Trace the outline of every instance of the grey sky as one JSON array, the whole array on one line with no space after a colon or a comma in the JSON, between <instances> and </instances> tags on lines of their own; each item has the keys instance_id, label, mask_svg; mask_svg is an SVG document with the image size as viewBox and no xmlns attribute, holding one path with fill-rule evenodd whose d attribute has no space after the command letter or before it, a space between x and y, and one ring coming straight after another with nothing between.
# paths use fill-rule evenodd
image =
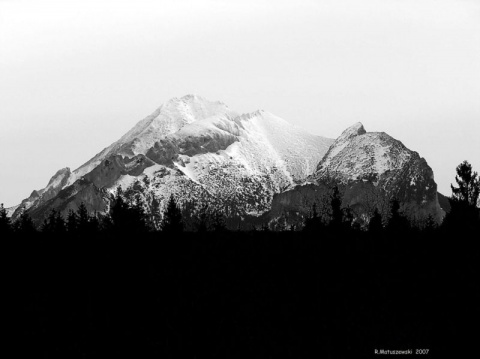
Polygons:
<instances>
[{"instance_id":1,"label":"grey sky","mask_svg":"<svg viewBox=\"0 0 480 359\"><path fill-rule=\"evenodd\" d=\"M450 0L343 0L320 1L226 0L180 1L98 0L94 1L0 0L0 201L9 206L17 204L33 190L44 187L52 175L62 167L77 167L117 139L166 100L192 93L227 103L233 109L243 113L262 108L314 133L334 138L354 122L362 121L367 131L385 131L425 157L434 171L439 190L449 195L456 165L466 158L480 172L480 1Z\"/></svg>"}]
</instances>

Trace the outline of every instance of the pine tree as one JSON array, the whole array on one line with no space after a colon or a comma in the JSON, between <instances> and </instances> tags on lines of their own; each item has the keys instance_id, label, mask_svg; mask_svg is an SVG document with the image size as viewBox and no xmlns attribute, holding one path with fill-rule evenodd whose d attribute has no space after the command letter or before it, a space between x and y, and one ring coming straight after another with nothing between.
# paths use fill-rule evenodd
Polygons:
<instances>
[{"instance_id":1,"label":"pine tree","mask_svg":"<svg viewBox=\"0 0 480 359\"><path fill-rule=\"evenodd\" d=\"M390 217L387 226L387 230L392 233L396 234L408 231L410 228L410 224L407 218L400 213L400 202L396 198L392 198L391 202L390 213Z\"/></svg>"},{"instance_id":2,"label":"pine tree","mask_svg":"<svg viewBox=\"0 0 480 359\"><path fill-rule=\"evenodd\" d=\"M44 219L43 223L41 227L41 232L44 233L48 234L52 234L55 232L56 226L56 221L57 213L55 209L52 209L48 217Z\"/></svg>"},{"instance_id":3,"label":"pine tree","mask_svg":"<svg viewBox=\"0 0 480 359\"><path fill-rule=\"evenodd\" d=\"M472 171L472 165L467 161L463 161L456 169L457 174L455 177L458 187L451 185L452 193L452 198L457 201L469 206L476 207L478 206L478 201L480 193L480 180L477 173Z\"/></svg>"},{"instance_id":4,"label":"pine tree","mask_svg":"<svg viewBox=\"0 0 480 359\"><path fill-rule=\"evenodd\" d=\"M4 203L0 204L0 236L6 236L12 233L12 226L10 218L7 215L6 209L5 209L3 204Z\"/></svg>"},{"instance_id":5,"label":"pine tree","mask_svg":"<svg viewBox=\"0 0 480 359\"><path fill-rule=\"evenodd\" d=\"M462 232L468 231L473 232L480 230L480 212L479 205L480 181L477 173L472 171L472 167L466 160L456 168L457 175L455 177L458 187L451 185L452 193L450 200L450 211L445 218L442 227L449 231Z\"/></svg>"},{"instance_id":6,"label":"pine tree","mask_svg":"<svg viewBox=\"0 0 480 359\"><path fill-rule=\"evenodd\" d=\"M128 203L123 197L123 192L120 186L118 187L116 193L111 198L111 204L109 214L108 230L121 234L126 233L138 233L147 231L146 216L144 212L142 198L138 195L130 201Z\"/></svg>"},{"instance_id":7,"label":"pine tree","mask_svg":"<svg viewBox=\"0 0 480 359\"><path fill-rule=\"evenodd\" d=\"M90 219L86 206L83 201L78 208L77 211L77 216L78 220L77 225L78 233L82 235L88 234L90 229L89 223Z\"/></svg>"},{"instance_id":8,"label":"pine tree","mask_svg":"<svg viewBox=\"0 0 480 359\"><path fill-rule=\"evenodd\" d=\"M66 228L67 232L72 234L77 233L78 227L78 217L76 213L71 209L70 208L67 218Z\"/></svg>"},{"instance_id":9,"label":"pine tree","mask_svg":"<svg viewBox=\"0 0 480 359\"><path fill-rule=\"evenodd\" d=\"M66 233L66 224L64 219L60 212L57 212L57 214L55 220L55 230L54 228L55 233L59 234L63 234Z\"/></svg>"},{"instance_id":10,"label":"pine tree","mask_svg":"<svg viewBox=\"0 0 480 359\"><path fill-rule=\"evenodd\" d=\"M172 233L176 233L183 232L184 228L184 225L180 208L178 207L173 194L171 194L167 207L163 214L161 225L161 230L165 232Z\"/></svg>"},{"instance_id":11,"label":"pine tree","mask_svg":"<svg viewBox=\"0 0 480 359\"><path fill-rule=\"evenodd\" d=\"M30 235L34 234L38 231L37 230L34 223L32 219L24 207L20 216L16 224L16 232L22 235Z\"/></svg>"}]
</instances>

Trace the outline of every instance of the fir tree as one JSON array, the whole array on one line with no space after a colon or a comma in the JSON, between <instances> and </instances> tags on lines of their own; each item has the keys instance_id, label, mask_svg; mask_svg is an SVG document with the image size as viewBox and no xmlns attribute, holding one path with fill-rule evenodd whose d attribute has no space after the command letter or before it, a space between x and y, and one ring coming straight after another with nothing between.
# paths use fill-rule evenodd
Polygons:
<instances>
[{"instance_id":1,"label":"fir tree","mask_svg":"<svg viewBox=\"0 0 480 359\"><path fill-rule=\"evenodd\" d=\"M463 161L456 169L457 174L455 177L458 187L451 185L452 193L452 198L457 201L469 206L476 207L478 206L478 202L480 191L480 180L477 173L472 171L472 165L467 161Z\"/></svg>"},{"instance_id":2,"label":"fir tree","mask_svg":"<svg viewBox=\"0 0 480 359\"><path fill-rule=\"evenodd\" d=\"M407 218L400 213L400 202L396 198L392 198L390 205L390 217L387 226L387 230L392 233L395 234L401 233L410 230L410 224Z\"/></svg>"},{"instance_id":3,"label":"fir tree","mask_svg":"<svg viewBox=\"0 0 480 359\"><path fill-rule=\"evenodd\" d=\"M77 219L78 217L77 227L78 233L84 235L88 233L89 233L90 228L89 224L90 218L88 211L83 201L78 208L77 211Z\"/></svg>"},{"instance_id":4,"label":"fir tree","mask_svg":"<svg viewBox=\"0 0 480 359\"><path fill-rule=\"evenodd\" d=\"M70 209L67 217L66 228L67 232L72 234L77 233L78 227L78 217L76 213L71 209Z\"/></svg>"},{"instance_id":5,"label":"fir tree","mask_svg":"<svg viewBox=\"0 0 480 359\"><path fill-rule=\"evenodd\" d=\"M7 215L6 209L5 209L3 204L4 203L0 204L0 236L4 236L9 235L12 231L12 226L10 218Z\"/></svg>"},{"instance_id":6,"label":"fir tree","mask_svg":"<svg viewBox=\"0 0 480 359\"><path fill-rule=\"evenodd\" d=\"M112 196L109 214L110 226L109 230L118 233L135 233L147 231L147 226L145 218L146 217L143 208L143 203L139 194L128 203L123 197L123 192L121 187L118 187L116 193Z\"/></svg>"},{"instance_id":7,"label":"fir tree","mask_svg":"<svg viewBox=\"0 0 480 359\"><path fill-rule=\"evenodd\" d=\"M311 210L309 216L306 217L304 221L304 225L303 230L307 232L315 232L319 230L322 224L320 216L318 214L317 208L317 204L315 201L312 205Z\"/></svg>"},{"instance_id":8,"label":"fir tree","mask_svg":"<svg viewBox=\"0 0 480 359\"><path fill-rule=\"evenodd\" d=\"M172 233L178 233L184 231L184 225L180 208L178 206L172 193L168 202L167 207L163 214L163 217L161 223L161 230L165 232Z\"/></svg>"},{"instance_id":9,"label":"fir tree","mask_svg":"<svg viewBox=\"0 0 480 359\"><path fill-rule=\"evenodd\" d=\"M451 186L452 192L452 196L449 201L450 203L450 211L446 216L442 225L445 228L449 231L462 232L468 231L473 232L480 230L480 211L478 207L480 188L480 181L477 173L472 171L472 167L466 160L456 168L457 175L455 177L458 187Z\"/></svg>"},{"instance_id":10,"label":"fir tree","mask_svg":"<svg viewBox=\"0 0 480 359\"><path fill-rule=\"evenodd\" d=\"M44 219L43 223L41 227L41 232L44 233L49 234L53 234L55 231L56 227L56 223L57 213L55 209L52 209L48 217Z\"/></svg>"},{"instance_id":11,"label":"fir tree","mask_svg":"<svg viewBox=\"0 0 480 359\"><path fill-rule=\"evenodd\" d=\"M32 219L24 207L20 216L16 223L16 232L22 235L31 235L37 232L37 230L34 223Z\"/></svg>"}]
</instances>

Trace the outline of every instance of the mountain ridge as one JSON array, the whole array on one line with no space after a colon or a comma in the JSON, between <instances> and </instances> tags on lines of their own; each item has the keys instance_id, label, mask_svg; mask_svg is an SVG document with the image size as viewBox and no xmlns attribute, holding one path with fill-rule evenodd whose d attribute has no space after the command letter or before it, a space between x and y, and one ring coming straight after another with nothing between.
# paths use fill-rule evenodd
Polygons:
<instances>
[{"instance_id":1,"label":"mountain ridge","mask_svg":"<svg viewBox=\"0 0 480 359\"><path fill-rule=\"evenodd\" d=\"M196 95L188 95L181 98L174 98L164 103L151 114L139 122L123 136L74 171L63 169L61 179L51 179L47 187L26 199L13 213L18 216L22 207L29 209L39 221L51 208L59 208L64 214L70 209L77 209L80 199L92 211L104 211L108 206L108 195L119 185L124 187L140 180L144 183L153 183L157 187L146 186L144 198L151 203L155 196L162 201L170 192L191 200L191 192L200 198L208 197L215 202L220 198L236 203L242 213L261 213L268 210L269 202L274 193L303 180L309 175L333 141L324 137L312 135L267 111L260 110L247 114L239 115L221 102L213 102ZM85 198L79 198L81 192ZM99 205L103 201L107 205Z\"/></svg>"}]
</instances>

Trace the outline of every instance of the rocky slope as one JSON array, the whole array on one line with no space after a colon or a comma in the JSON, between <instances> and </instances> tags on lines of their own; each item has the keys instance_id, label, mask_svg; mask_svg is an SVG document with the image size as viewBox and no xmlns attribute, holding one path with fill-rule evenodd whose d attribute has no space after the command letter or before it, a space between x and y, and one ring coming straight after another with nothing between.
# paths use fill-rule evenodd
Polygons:
<instances>
[{"instance_id":1,"label":"rocky slope","mask_svg":"<svg viewBox=\"0 0 480 359\"><path fill-rule=\"evenodd\" d=\"M424 159L415 152L408 149L401 142L382 132L366 132L362 124L358 123L345 130L335 141L319 163L314 173L302 184L292 189L274 197L270 218L277 218L283 214L290 213L289 217L298 221L301 216L307 214L310 210L313 202L321 203L328 199L331 183L339 183L343 194L343 206L351 208L357 217L368 221L376 207L386 216L388 212L390 198L395 197L402 203L402 209L407 216L414 220L423 221L429 214L440 221L444 214L438 202L437 193L437 188L432 170Z\"/></svg>"},{"instance_id":2,"label":"rocky slope","mask_svg":"<svg viewBox=\"0 0 480 359\"><path fill-rule=\"evenodd\" d=\"M196 201L198 206L208 203L228 214L259 215L269 210L274 194L304 181L313 172L333 141L329 139L307 133L273 114L263 111L239 115L220 102L211 102L199 96L188 95L179 99L172 99L161 106L151 115L141 121L119 140L103 150L79 168L72 172L68 169L60 170L52 179L46 188L32 193L14 212L13 217L18 216L22 207L27 208L38 223L54 208L65 214L70 208L75 210L82 201L90 211L105 212L109 207L108 195L118 186L135 189L136 194L142 196L149 211L160 211L170 194L174 194L181 203Z\"/></svg>"}]
</instances>

